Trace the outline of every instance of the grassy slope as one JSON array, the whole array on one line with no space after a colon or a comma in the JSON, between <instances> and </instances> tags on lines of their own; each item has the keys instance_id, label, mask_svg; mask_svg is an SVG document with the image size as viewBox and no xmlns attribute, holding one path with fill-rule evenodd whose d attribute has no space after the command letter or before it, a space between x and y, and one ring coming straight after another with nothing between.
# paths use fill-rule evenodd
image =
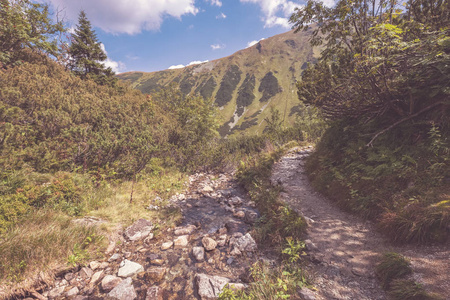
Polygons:
<instances>
[{"instance_id":1,"label":"grassy slope","mask_svg":"<svg viewBox=\"0 0 450 300\"><path fill-rule=\"evenodd\" d=\"M236 100L239 89L244 81L246 74L250 74L256 76L256 82L254 91L255 99L247 108L237 124L239 127L243 122L255 119L258 125L250 127L247 131L251 133L262 132L264 125L263 119L270 114L270 107L276 107L285 118L285 125L292 123L294 119L290 112L293 107L299 104L296 92L295 82L299 79L305 62L313 60L316 55L311 48L308 42L308 33L301 33L295 34L291 31L264 40L251 47L237 52L230 56L199 65L190 66L182 69L168 70L150 73L136 72L125 73L118 75L119 78L128 82L134 87L144 92L150 92L175 81L184 83L188 80L195 84L191 87L191 92L195 91L197 87L203 85L212 75L217 83L213 93L213 98L215 98L220 86L223 77L231 65L237 65L242 73L240 81L233 93L233 99L220 109L220 118L221 124L228 122L236 111ZM281 92L272 97L268 102L261 103L259 100L263 94L258 91L261 80L270 71L277 79ZM265 109L256 117L250 117L263 108Z\"/></svg>"}]
</instances>

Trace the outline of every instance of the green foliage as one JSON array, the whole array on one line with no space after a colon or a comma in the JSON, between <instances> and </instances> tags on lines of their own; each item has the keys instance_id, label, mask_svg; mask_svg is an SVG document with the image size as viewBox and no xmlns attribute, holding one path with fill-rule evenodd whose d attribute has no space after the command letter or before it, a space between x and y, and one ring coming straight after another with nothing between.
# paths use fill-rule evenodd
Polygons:
<instances>
[{"instance_id":1,"label":"green foliage","mask_svg":"<svg viewBox=\"0 0 450 300\"><path fill-rule=\"evenodd\" d=\"M216 95L215 103L220 107L228 103L232 99L233 93L237 86L240 81L242 72L237 65L231 65L227 71L222 79L219 89Z\"/></svg>"},{"instance_id":2,"label":"green foliage","mask_svg":"<svg viewBox=\"0 0 450 300\"><path fill-rule=\"evenodd\" d=\"M280 87L278 83L278 79L274 76L272 72L268 72L262 79L259 86L258 91L263 94L260 100L258 101L262 102L266 102L267 101L275 95L280 92Z\"/></svg>"},{"instance_id":3,"label":"green foliage","mask_svg":"<svg viewBox=\"0 0 450 300\"><path fill-rule=\"evenodd\" d=\"M311 29L311 45L322 45L324 49L317 64L307 66L298 85L298 95L303 102L317 107L324 116L333 122L317 147L317 153L310 158L307 167L314 186L344 207L368 217L376 219L383 231L391 235L394 240L414 242L442 241L447 238L446 227L449 223L448 188L445 183L449 175L449 142L448 135L450 126L448 110L450 73L449 22L449 7L441 1L407 1L405 10L400 10L400 1L356 1L341 0L331 9L318 2L309 1L305 7L299 10L290 18L297 30ZM436 13L434 18L425 15L431 12Z\"/></svg>"},{"instance_id":4,"label":"green foliage","mask_svg":"<svg viewBox=\"0 0 450 300\"><path fill-rule=\"evenodd\" d=\"M254 75L247 74L244 80L244 81L239 89L238 95L236 99L236 103L238 108L241 107L246 107L250 105L254 101L255 97L254 93L255 85L255 81L256 79Z\"/></svg>"},{"instance_id":5,"label":"green foliage","mask_svg":"<svg viewBox=\"0 0 450 300\"><path fill-rule=\"evenodd\" d=\"M44 4L37 3L27 0L16 0L12 1L6 0L0 0L0 68L5 68L11 66L19 65L26 61L30 60L29 49L37 53L43 52L56 57L58 54L58 47L54 36L64 31L61 22L53 23L49 15L48 6Z\"/></svg>"},{"instance_id":6,"label":"green foliage","mask_svg":"<svg viewBox=\"0 0 450 300\"><path fill-rule=\"evenodd\" d=\"M389 296L394 300L426 300L439 299L432 296L427 293L424 289L422 285L415 282L413 280L397 279L392 282L391 290L390 288L389 292Z\"/></svg>"},{"instance_id":7,"label":"green foliage","mask_svg":"<svg viewBox=\"0 0 450 300\"><path fill-rule=\"evenodd\" d=\"M393 280L403 278L407 275L413 273L409 262L406 258L399 254L394 252L389 252L384 254L381 260L376 267L376 273L381 282L384 289L388 289L390 286Z\"/></svg>"},{"instance_id":8,"label":"green foliage","mask_svg":"<svg viewBox=\"0 0 450 300\"><path fill-rule=\"evenodd\" d=\"M234 291L232 287L226 286L220 294L218 299L224 300L245 299L251 300L264 299L276 300L283 299L291 299L291 297L296 295L298 289L308 285L309 281L304 271L300 267L299 265L282 266L274 269L266 264L260 262L254 264L251 269L251 273L253 281L245 291Z\"/></svg>"},{"instance_id":9,"label":"green foliage","mask_svg":"<svg viewBox=\"0 0 450 300\"><path fill-rule=\"evenodd\" d=\"M217 84L213 76L211 76L206 82L202 82L195 90L195 93L199 93L204 99L208 99L211 98L214 91L217 85Z\"/></svg>"},{"instance_id":10,"label":"green foliage","mask_svg":"<svg viewBox=\"0 0 450 300\"><path fill-rule=\"evenodd\" d=\"M68 53L70 56L69 68L78 76L83 79L90 78L99 84L114 86L117 81L111 68L107 68L101 63L107 59L105 52L101 48L100 42L98 42L97 37L84 11L81 11L79 17L77 27L72 35L72 41Z\"/></svg>"}]
</instances>

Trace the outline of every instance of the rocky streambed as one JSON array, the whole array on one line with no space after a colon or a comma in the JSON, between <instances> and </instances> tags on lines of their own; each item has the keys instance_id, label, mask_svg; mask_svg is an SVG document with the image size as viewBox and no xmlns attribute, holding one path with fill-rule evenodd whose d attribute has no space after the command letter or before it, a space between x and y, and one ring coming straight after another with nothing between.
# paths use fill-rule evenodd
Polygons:
<instances>
[{"instance_id":1,"label":"rocky streambed","mask_svg":"<svg viewBox=\"0 0 450 300\"><path fill-rule=\"evenodd\" d=\"M33 293L29 298L48 299L172 299L216 299L226 284L236 289L243 289L249 281L249 267L260 258L257 250L257 246L249 231L252 225L259 216L254 204L246 199L244 191L240 189L229 174L196 174L189 177L189 187L187 193L174 196L169 201L171 206L180 208L184 218L179 227L169 229L156 235L158 226L149 220L140 219L124 231L120 238L120 242L111 244L103 261L91 261L87 266L59 274L53 286ZM147 209L161 209L151 204Z\"/></svg>"}]
</instances>

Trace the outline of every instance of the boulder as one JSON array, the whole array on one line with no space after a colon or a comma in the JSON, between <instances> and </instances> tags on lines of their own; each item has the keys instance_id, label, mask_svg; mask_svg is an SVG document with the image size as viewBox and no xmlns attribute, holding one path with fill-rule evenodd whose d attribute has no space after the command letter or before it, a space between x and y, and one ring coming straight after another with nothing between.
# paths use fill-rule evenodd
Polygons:
<instances>
[{"instance_id":1,"label":"boulder","mask_svg":"<svg viewBox=\"0 0 450 300\"><path fill-rule=\"evenodd\" d=\"M119 268L118 272L118 276L121 277L131 277L139 273L144 271L144 270L143 266L135 262L127 260L124 260L123 265L123 266Z\"/></svg>"},{"instance_id":2,"label":"boulder","mask_svg":"<svg viewBox=\"0 0 450 300\"><path fill-rule=\"evenodd\" d=\"M122 280L121 278L111 275L106 275L101 282L101 287L103 291L108 292L110 291L119 284Z\"/></svg>"},{"instance_id":3,"label":"boulder","mask_svg":"<svg viewBox=\"0 0 450 300\"><path fill-rule=\"evenodd\" d=\"M161 246L161 250L164 251L169 249L175 244L171 241L170 241L163 243Z\"/></svg>"},{"instance_id":4,"label":"boulder","mask_svg":"<svg viewBox=\"0 0 450 300\"><path fill-rule=\"evenodd\" d=\"M72 288L66 293L66 297L68 297L68 298L76 296L79 292L79 291L78 287L74 287Z\"/></svg>"},{"instance_id":5,"label":"boulder","mask_svg":"<svg viewBox=\"0 0 450 300\"><path fill-rule=\"evenodd\" d=\"M91 278L93 274L93 270L89 268L85 267L84 267L80 270L79 274L82 279L87 280L85 279L89 279Z\"/></svg>"},{"instance_id":6,"label":"boulder","mask_svg":"<svg viewBox=\"0 0 450 300\"><path fill-rule=\"evenodd\" d=\"M155 283L161 281L166 273L166 268L160 267L152 267L147 271L146 276L148 279Z\"/></svg>"},{"instance_id":7,"label":"boulder","mask_svg":"<svg viewBox=\"0 0 450 300\"><path fill-rule=\"evenodd\" d=\"M257 250L257 245L256 243L250 234L251 233L248 233L243 236L235 240L234 245L242 252L252 252Z\"/></svg>"},{"instance_id":8,"label":"boulder","mask_svg":"<svg viewBox=\"0 0 450 300\"><path fill-rule=\"evenodd\" d=\"M178 237L173 241L174 247L176 249L183 248L188 246L189 240L189 236L187 235L183 235Z\"/></svg>"},{"instance_id":9,"label":"boulder","mask_svg":"<svg viewBox=\"0 0 450 300\"><path fill-rule=\"evenodd\" d=\"M147 289L147 292L145 300L163 300L162 290L160 287L156 286L152 286Z\"/></svg>"},{"instance_id":10,"label":"boulder","mask_svg":"<svg viewBox=\"0 0 450 300\"><path fill-rule=\"evenodd\" d=\"M200 262L204 260L205 251L203 247L193 247L192 252L193 255L195 259L199 262Z\"/></svg>"},{"instance_id":11,"label":"boulder","mask_svg":"<svg viewBox=\"0 0 450 300\"><path fill-rule=\"evenodd\" d=\"M230 279L224 277L216 276L211 276L204 274L195 274L195 283L197 290L198 294L202 300L206 300L217 299L222 290L224 286L230 282Z\"/></svg>"},{"instance_id":12,"label":"boulder","mask_svg":"<svg viewBox=\"0 0 450 300\"><path fill-rule=\"evenodd\" d=\"M194 225L190 225L183 227L179 227L175 228L174 234L178 236L183 235L187 235L191 234L196 230L196 226Z\"/></svg>"},{"instance_id":13,"label":"boulder","mask_svg":"<svg viewBox=\"0 0 450 300\"><path fill-rule=\"evenodd\" d=\"M49 299L54 299L60 296L64 293L65 287L66 286L60 286L62 287L57 287L49 291L48 296Z\"/></svg>"},{"instance_id":14,"label":"boulder","mask_svg":"<svg viewBox=\"0 0 450 300\"><path fill-rule=\"evenodd\" d=\"M127 239L131 241L135 241L143 239L147 237L151 232L154 227L151 221L150 221L143 219L139 219L125 230L124 234Z\"/></svg>"},{"instance_id":15,"label":"boulder","mask_svg":"<svg viewBox=\"0 0 450 300\"><path fill-rule=\"evenodd\" d=\"M90 282L90 287L94 287L103 277L104 275L104 271L102 270L100 271L99 271L93 274L93 275Z\"/></svg>"},{"instance_id":16,"label":"boulder","mask_svg":"<svg viewBox=\"0 0 450 300\"><path fill-rule=\"evenodd\" d=\"M207 237L203 237L202 242L202 243L204 247L207 251L211 251L215 249L217 247L217 243L214 239Z\"/></svg>"},{"instance_id":17,"label":"boulder","mask_svg":"<svg viewBox=\"0 0 450 300\"><path fill-rule=\"evenodd\" d=\"M121 282L113 289L108 293L108 297L119 300L132 300L137 298L137 295L135 290L132 284L132 280L131 278L127 278Z\"/></svg>"}]
</instances>

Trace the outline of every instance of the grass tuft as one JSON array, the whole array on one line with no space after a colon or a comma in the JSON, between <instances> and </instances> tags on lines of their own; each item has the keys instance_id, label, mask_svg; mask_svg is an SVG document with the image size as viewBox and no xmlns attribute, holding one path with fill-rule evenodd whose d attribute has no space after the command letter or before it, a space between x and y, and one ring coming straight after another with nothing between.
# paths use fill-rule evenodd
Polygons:
<instances>
[{"instance_id":1,"label":"grass tuft","mask_svg":"<svg viewBox=\"0 0 450 300\"><path fill-rule=\"evenodd\" d=\"M389 252L384 254L380 262L376 267L376 273L382 283L383 289L388 289L392 281L396 279L401 278L407 275L412 273L412 269L411 269L409 261L405 257L400 254L393 252Z\"/></svg>"}]
</instances>

